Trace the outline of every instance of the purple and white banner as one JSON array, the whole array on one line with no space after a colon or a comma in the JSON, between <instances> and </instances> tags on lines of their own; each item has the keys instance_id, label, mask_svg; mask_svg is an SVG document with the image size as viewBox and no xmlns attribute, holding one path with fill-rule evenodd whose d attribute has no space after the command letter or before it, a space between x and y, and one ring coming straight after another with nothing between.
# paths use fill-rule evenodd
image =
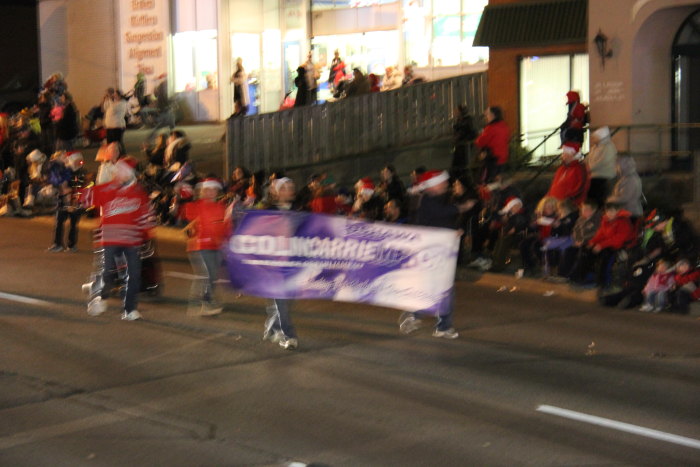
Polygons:
<instances>
[{"instance_id":1,"label":"purple and white banner","mask_svg":"<svg viewBox=\"0 0 700 467\"><path fill-rule=\"evenodd\" d=\"M232 286L247 294L269 298L308 299L328 299L338 301L367 303L410 311L421 311L434 314L444 314L449 309L456 265L459 240L456 230L360 221L338 216L282 211L247 211L237 224L235 231L224 248Z\"/></svg>"}]
</instances>

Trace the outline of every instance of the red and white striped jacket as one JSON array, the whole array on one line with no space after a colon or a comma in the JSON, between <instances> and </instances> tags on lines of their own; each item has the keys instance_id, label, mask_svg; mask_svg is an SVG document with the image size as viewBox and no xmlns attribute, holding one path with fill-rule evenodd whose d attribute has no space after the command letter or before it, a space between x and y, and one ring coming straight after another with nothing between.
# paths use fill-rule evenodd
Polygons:
<instances>
[{"instance_id":1,"label":"red and white striped jacket","mask_svg":"<svg viewBox=\"0 0 700 467\"><path fill-rule=\"evenodd\" d=\"M106 184L94 187L92 204L101 210L101 237L99 241L102 245L127 246L138 246L144 243L150 236L150 231L155 225L155 217L147 195L145 191L137 181L124 185L117 182L111 182Z\"/></svg>"}]
</instances>

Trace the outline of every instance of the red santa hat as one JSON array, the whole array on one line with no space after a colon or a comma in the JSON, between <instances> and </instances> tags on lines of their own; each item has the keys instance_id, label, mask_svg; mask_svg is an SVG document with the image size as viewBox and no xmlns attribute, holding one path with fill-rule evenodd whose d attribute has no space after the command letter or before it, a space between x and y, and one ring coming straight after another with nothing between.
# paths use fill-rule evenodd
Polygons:
<instances>
[{"instance_id":1,"label":"red santa hat","mask_svg":"<svg viewBox=\"0 0 700 467\"><path fill-rule=\"evenodd\" d=\"M505 214L509 212L517 205L518 205L522 206L523 204L521 199L517 197L513 196L506 198L506 202L504 206L499 212L501 214Z\"/></svg>"},{"instance_id":2,"label":"red santa hat","mask_svg":"<svg viewBox=\"0 0 700 467\"><path fill-rule=\"evenodd\" d=\"M372 195L375 190L375 186L373 181L370 177L366 177L361 179L357 182L355 186L360 194L368 195Z\"/></svg>"},{"instance_id":3,"label":"red santa hat","mask_svg":"<svg viewBox=\"0 0 700 467\"><path fill-rule=\"evenodd\" d=\"M444 182L449 180L449 172L442 170L431 170L427 171L420 176L418 180L418 184L421 190L424 190L428 188L434 187Z\"/></svg>"},{"instance_id":4,"label":"red santa hat","mask_svg":"<svg viewBox=\"0 0 700 467\"><path fill-rule=\"evenodd\" d=\"M66 165L70 168L75 171L83 165L84 161L82 153L78 151L68 151L66 154Z\"/></svg>"},{"instance_id":5,"label":"red santa hat","mask_svg":"<svg viewBox=\"0 0 700 467\"><path fill-rule=\"evenodd\" d=\"M206 188L214 188L220 190L222 190L223 186L222 184L217 178L213 177L209 177L204 179L199 183L197 184L197 188L201 189Z\"/></svg>"}]
</instances>

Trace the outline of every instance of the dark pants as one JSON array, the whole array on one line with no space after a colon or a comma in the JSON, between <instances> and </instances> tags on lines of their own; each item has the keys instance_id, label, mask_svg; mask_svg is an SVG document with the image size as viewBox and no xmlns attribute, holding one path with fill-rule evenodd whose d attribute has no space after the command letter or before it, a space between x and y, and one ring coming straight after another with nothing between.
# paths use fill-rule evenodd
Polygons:
<instances>
[{"instance_id":1,"label":"dark pants","mask_svg":"<svg viewBox=\"0 0 700 467\"><path fill-rule=\"evenodd\" d=\"M598 206L604 206L606 200L608 195L608 183L607 179L601 178L592 178L590 181L590 186L587 197L597 202Z\"/></svg>"},{"instance_id":2,"label":"dark pants","mask_svg":"<svg viewBox=\"0 0 700 467\"><path fill-rule=\"evenodd\" d=\"M63 246L64 226L66 220L70 220L67 247L72 248L77 246L78 228L77 228L81 215L81 211L78 210L70 211L60 208L56 211L56 222L54 234L54 245Z\"/></svg>"},{"instance_id":3,"label":"dark pants","mask_svg":"<svg viewBox=\"0 0 700 467\"><path fill-rule=\"evenodd\" d=\"M571 276L573 268L575 264L580 248L581 247L571 246L560 252L558 264L557 275L568 278Z\"/></svg>"},{"instance_id":4,"label":"dark pants","mask_svg":"<svg viewBox=\"0 0 700 467\"><path fill-rule=\"evenodd\" d=\"M692 293L688 291L681 288L673 292L671 296L672 310L677 313L686 314L689 312L690 303L694 302L693 301Z\"/></svg>"},{"instance_id":5,"label":"dark pants","mask_svg":"<svg viewBox=\"0 0 700 467\"><path fill-rule=\"evenodd\" d=\"M119 145L121 155L126 153L125 147L123 141L123 136L125 129L121 128L107 128L106 131L106 140L108 144L116 141Z\"/></svg>"},{"instance_id":6,"label":"dark pants","mask_svg":"<svg viewBox=\"0 0 700 467\"><path fill-rule=\"evenodd\" d=\"M518 243L522 237L518 234L504 234L495 241L493 252L491 271L494 272L501 272L505 270L507 265L510 263L510 257L511 251Z\"/></svg>"},{"instance_id":7,"label":"dark pants","mask_svg":"<svg viewBox=\"0 0 700 467\"><path fill-rule=\"evenodd\" d=\"M458 142L454 148L452 161L451 168L451 176L458 177L467 174L467 169L469 165L469 159L471 148L469 144L464 142Z\"/></svg>"},{"instance_id":8,"label":"dark pants","mask_svg":"<svg viewBox=\"0 0 700 467\"><path fill-rule=\"evenodd\" d=\"M113 272L117 267L115 258L119 255L123 255L126 262L127 272L126 294L124 300L124 311L129 312L137 310L138 298L138 294L140 290L141 274L141 261L139 253L141 247L137 246L104 246L104 264L102 274L102 279L103 287L99 295L104 299L107 299L114 285L115 276Z\"/></svg>"},{"instance_id":9,"label":"dark pants","mask_svg":"<svg viewBox=\"0 0 700 467\"><path fill-rule=\"evenodd\" d=\"M503 166L497 164L497 160L494 156L488 155L483 159L482 171L480 179L480 183L484 184L493 182L496 176L502 172Z\"/></svg>"},{"instance_id":10,"label":"dark pants","mask_svg":"<svg viewBox=\"0 0 700 467\"><path fill-rule=\"evenodd\" d=\"M520 245L520 251L523 268L528 272L533 272L540 264L541 260L543 243L538 234L531 234L522 241Z\"/></svg>"}]
</instances>

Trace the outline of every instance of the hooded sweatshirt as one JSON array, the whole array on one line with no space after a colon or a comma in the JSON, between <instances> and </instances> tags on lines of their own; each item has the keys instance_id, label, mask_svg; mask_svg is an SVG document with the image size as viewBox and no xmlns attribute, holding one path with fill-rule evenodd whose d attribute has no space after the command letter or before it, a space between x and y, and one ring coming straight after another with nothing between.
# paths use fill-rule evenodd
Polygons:
<instances>
[{"instance_id":1,"label":"hooded sweatshirt","mask_svg":"<svg viewBox=\"0 0 700 467\"><path fill-rule=\"evenodd\" d=\"M613 219L609 219L605 214L602 218L601 224L593 238L588 242L591 247L599 246L601 249L610 248L614 250L618 250L635 241L635 233L634 228L630 220L630 212L623 210L619 210L617 214Z\"/></svg>"},{"instance_id":2,"label":"hooded sweatshirt","mask_svg":"<svg viewBox=\"0 0 700 467\"><path fill-rule=\"evenodd\" d=\"M598 137L598 142L591 150L586 159L586 163L590 171L591 178L596 178L610 180L616 176L616 168L617 150L610 136L610 132L608 127L601 127L593 133Z\"/></svg>"},{"instance_id":3,"label":"hooded sweatshirt","mask_svg":"<svg viewBox=\"0 0 700 467\"><path fill-rule=\"evenodd\" d=\"M641 180L636 170L636 164L633 157L618 157L617 164L620 175L607 202L613 202L619 204L621 208L627 211L633 216L638 217L643 214L642 199L642 185Z\"/></svg>"}]
</instances>

